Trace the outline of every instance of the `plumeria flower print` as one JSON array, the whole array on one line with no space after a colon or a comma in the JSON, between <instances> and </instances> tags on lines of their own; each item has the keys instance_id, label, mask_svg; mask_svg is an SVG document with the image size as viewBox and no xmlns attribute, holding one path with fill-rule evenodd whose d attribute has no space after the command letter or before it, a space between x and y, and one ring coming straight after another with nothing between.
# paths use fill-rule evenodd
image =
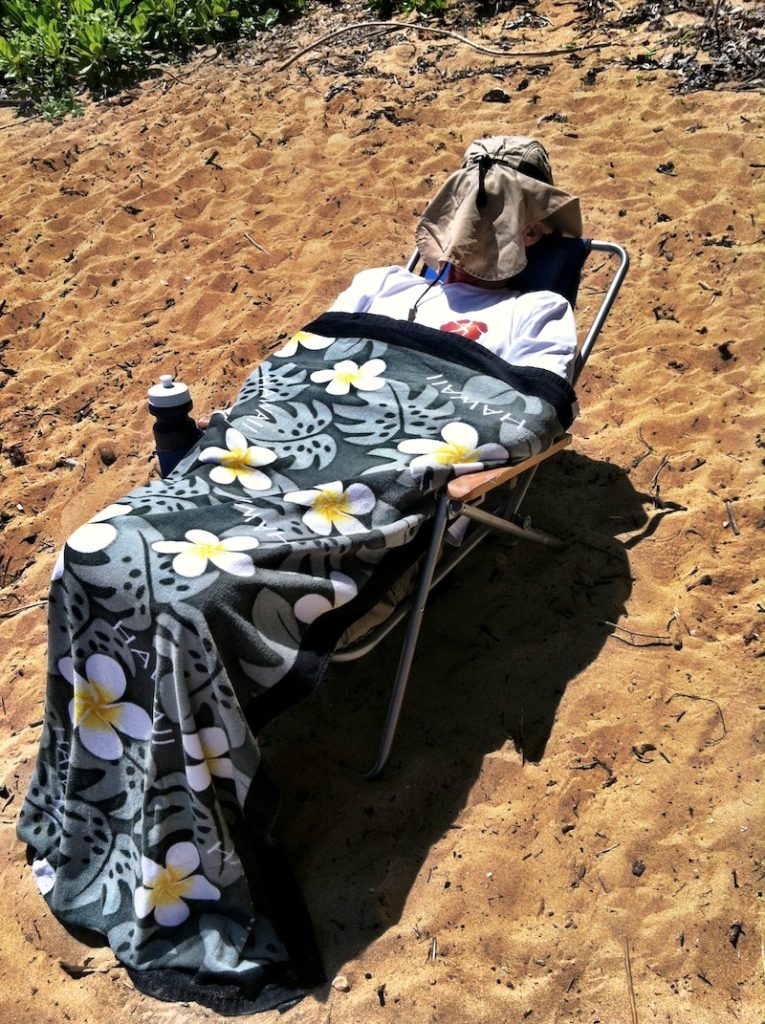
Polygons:
<instances>
[{"instance_id":1,"label":"plumeria flower print","mask_svg":"<svg viewBox=\"0 0 765 1024\"><path fill-rule=\"evenodd\" d=\"M385 362L380 359L372 359L359 366L355 361L348 359L335 363L332 369L324 369L316 371L311 374L311 380L316 383L327 384L326 390L329 395L347 395L352 387L362 391L376 391L385 386L385 380L379 376L386 368Z\"/></svg>"},{"instance_id":2,"label":"plumeria flower print","mask_svg":"<svg viewBox=\"0 0 765 1024\"><path fill-rule=\"evenodd\" d=\"M184 733L182 737L183 748L188 755L198 763L186 765L186 775L192 789L200 793L211 785L213 775L220 778L233 778L233 765L229 755L229 743L225 731L219 727L208 727L193 733Z\"/></svg>"},{"instance_id":3,"label":"plumeria flower print","mask_svg":"<svg viewBox=\"0 0 765 1024\"><path fill-rule=\"evenodd\" d=\"M130 505L112 504L92 517L88 522L77 528L67 540L65 545L79 553L93 553L104 549L117 537L117 530L108 520L131 513L132 509ZM59 554L51 577L56 580L62 576L64 567L64 553L63 548Z\"/></svg>"},{"instance_id":4,"label":"plumeria flower print","mask_svg":"<svg viewBox=\"0 0 765 1024\"><path fill-rule=\"evenodd\" d=\"M101 654L93 654L86 660L84 676L77 672L71 657L61 658L58 663L58 670L74 688L74 697L69 706L69 713L74 726L78 729L81 743L92 754L99 759L113 761L121 757L124 749L119 733L140 740L149 740L153 725L148 714L136 704L119 701L126 689L126 677L121 665L114 658Z\"/></svg>"},{"instance_id":5,"label":"plumeria flower print","mask_svg":"<svg viewBox=\"0 0 765 1024\"><path fill-rule=\"evenodd\" d=\"M410 470L415 477L422 476L426 470L444 466L453 466L457 472L471 471L482 467L483 462L496 462L508 457L507 449L493 442L478 446L478 434L474 427L469 424L458 422L446 425L441 432L441 441L430 439L412 439L403 441L398 444L398 449L404 453L417 455L410 464Z\"/></svg>"},{"instance_id":6,"label":"plumeria flower print","mask_svg":"<svg viewBox=\"0 0 765 1024\"><path fill-rule=\"evenodd\" d=\"M345 604L356 596L358 592L355 582L350 578L338 572L330 572L330 579L333 589L333 600L331 601L322 594L317 593L305 595L298 600L294 607L295 615L298 621L309 624L321 616Z\"/></svg>"},{"instance_id":7,"label":"plumeria flower print","mask_svg":"<svg viewBox=\"0 0 765 1024\"><path fill-rule=\"evenodd\" d=\"M297 331L284 346L272 354L279 358L286 358L294 356L297 352L299 347L302 346L311 350L319 350L329 347L333 342L334 338L327 338L304 331Z\"/></svg>"},{"instance_id":8,"label":"plumeria flower print","mask_svg":"<svg viewBox=\"0 0 765 1024\"><path fill-rule=\"evenodd\" d=\"M375 504L373 492L365 484L353 483L345 490L341 481L333 481L315 489L293 492L283 495L287 501L308 507L308 511L302 517L304 523L312 532L321 536L329 536L334 528L344 536L366 531L366 527L355 517L372 511Z\"/></svg>"},{"instance_id":9,"label":"plumeria flower print","mask_svg":"<svg viewBox=\"0 0 765 1024\"><path fill-rule=\"evenodd\" d=\"M110 544L117 535L117 530L108 520L131 513L132 509L130 505L112 504L95 515L86 523L75 531L67 540L67 545L79 553L89 553L101 550Z\"/></svg>"},{"instance_id":10,"label":"plumeria flower print","mask_svg":"<svg viewBox=\"0 0 765 1024\"><path fill-rule=\"evenodd\" d=\"M210 474L210 479L219 484L228 485L238 480L245 489L257 491L268 490L271 486L271 479L257 467L268 465L274 462L277 456L266 448L248 444L247 440L241 432L234 428L227 428L225 436L226 448L212 446L204 449L199 456L199 460L204 463L216 463Z\"/></svg>"},{"instance_id":11,"label":"plumeria flower print","mask_svg":"<svg viewBox=\"0 0 765 1024\"><path fill-rule=\"evenodd\" d=\"M200 856L195 844L188 842L179 842L170 847L166 854L164 866L142 856L141 868L143 885L136 888L134 895L134 906L137 916L143 919L153 912L156 923L163 927L174 927L181 924L189 917L190 911L186 900L219 900L221 894L219 889L211 883L201 874L194 873L200 862Z\"/></svg>"},{"instance_id":12,"label":"plumeria flower print","mask_svg":"<svg viewBox=\"0 0 765 1024\"><path fill-rule=\"evenodd\" d=\"M457 334L473 341L479 340L482 335L488 331L488 327L485 323L468 319L460 319L441 325L440 330Z\"/></svg>"},{"instance_id":13,"label":"plumeria flower print","mask_svg":"<svg viewBox=\"0 0 765 1024\"><path fill-rule=\"evenodd\" d=\"M32 865L32 869L34 880L41 894L46 895L52 890L55 884L56 873L53 867L46 858L33 860Z\"/></svg>"},{"instance_id":14,"label":"plumeria flower print","mask_svg":"<svg viewBox=\"0 0 765 1024\"><path fill-rule=\"evenodd\" d=\"M190 578L198 577L206 571L208 560L217 568L236 576L249 577L254 575L255 569L252 557L245 552L258 547L257 538L246 536L236 536L220 539L208 531L193 529L186 532L184 541L160 541L152 543L152 548L159 553L168 553L175 554L172 565L173 569L178 575Z\"/></svg>"}]
</instances>

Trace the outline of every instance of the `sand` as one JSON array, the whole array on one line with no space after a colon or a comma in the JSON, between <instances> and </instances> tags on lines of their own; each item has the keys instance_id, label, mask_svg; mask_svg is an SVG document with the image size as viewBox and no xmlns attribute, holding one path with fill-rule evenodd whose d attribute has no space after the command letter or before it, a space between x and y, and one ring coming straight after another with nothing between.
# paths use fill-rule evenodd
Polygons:
<instances>
[{"instance_id":1,"label":"sand","mask_svg":"<svg viewBox=\"0 0 765 1024\"><path fill-rule=\"evenodd\" d=\"M726 88L678 95L676 75L638 59L656 40L643 29L595 29L574 7L543 0L521 25L504 13L459 29L485 46L527 55L504 60L426 33L341 36L282 69L284 61L325 32L369 17L361 7L314 7L304 21L234 55L212 52L54 126L1 110L0 504L0 760L3 1022L202 1021L216 1016L198 1006L163 1004L137 994L108 947L87 945L58 924L35 889L14 826L40 737L45 679L45 595L56 551L73 527L156 472L145 392L163 371L190 382L198 411L226 403L269 345L321 311L359 268L407 259L417 214L474 137L489 133L535 134L547 144L559 184L581 195L587 233L626 245L631 271L580 386L574 448L540 470L527 506L536 523L570 540L563 556L500 537L487 543L432 602L389 772L376 784L363 779L379 734L399 639L394 636L370 659L334 668L316 697L270 728L264 744L284 790L279 826L313 917L329 977L347 980L312 993L285 1018L295 1024L381 1022L761 1022L765 1017L757 901L764 883L761 796L764 632L761 395L764 103L757 91ZM586 325L602 287L597 276L584 284L577 317ZM490 89L503 89L506 102L487 101Z\"/></svg>"}]
</instances>

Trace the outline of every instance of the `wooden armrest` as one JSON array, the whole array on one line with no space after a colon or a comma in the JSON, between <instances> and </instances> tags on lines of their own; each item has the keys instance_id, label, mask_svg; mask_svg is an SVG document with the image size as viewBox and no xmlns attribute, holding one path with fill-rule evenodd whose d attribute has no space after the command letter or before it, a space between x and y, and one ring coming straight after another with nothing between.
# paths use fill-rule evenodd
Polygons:
<instances>
[{"instance_id":1,"label":"wooden armrest","mask_svg":"<svg viewBox=\"0 0 765 1024\"><path fill-rule=\"evenodd\" d=\"M522 473L545 460L571 444L572 438L570 434L565 434L543 451L530 457L515 465L463 475L451 480L447 486L447 493L450 499L469 502Z\"/></svg>"}]
</instances>

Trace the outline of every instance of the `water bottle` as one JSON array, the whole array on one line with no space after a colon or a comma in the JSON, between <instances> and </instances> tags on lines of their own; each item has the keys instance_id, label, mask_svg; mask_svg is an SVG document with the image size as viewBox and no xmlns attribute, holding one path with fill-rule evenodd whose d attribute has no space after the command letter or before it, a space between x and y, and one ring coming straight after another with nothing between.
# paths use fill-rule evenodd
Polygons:
<instances>
[{"instance_id":1,"label":"water bottle","mask_svg":"<svg viewBox=\"0 0 765 1024\"><path fill-rule=\"evenodd\" d=\"M172 375L166 374L160 377L159 383L149 388L148 393L150 414L155 417L153 429L161 477L165 478L194 445L202 433L189 414L193 405L188 386L173 379Z\"/></svg>"}]
</instances>

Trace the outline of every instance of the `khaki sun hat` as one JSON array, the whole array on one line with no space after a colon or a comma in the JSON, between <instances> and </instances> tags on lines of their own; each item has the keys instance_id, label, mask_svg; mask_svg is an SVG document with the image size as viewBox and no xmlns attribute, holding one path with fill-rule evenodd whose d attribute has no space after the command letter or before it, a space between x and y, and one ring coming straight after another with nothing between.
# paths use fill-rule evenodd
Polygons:
<instances>
[{"instance_id":1,"label":"khaki sun hat","mask_svg":"<svg viewBox=\"0 0 765 1024\"><path fill-rule=\"evenodd\" d=\"M478 279L490 281L509 279L522 270L527 262L522 236L524 229L534 221L544 221L553 231L581 237L582 227L579 199L554 186L547 152L539 142L523 136L496 136L475 141L466 150L462 168L450 176L425 210L415 232L416 243L421 256L432 269L437 270L445 263L452 263Z\"/></svg>"}]
</instances>

